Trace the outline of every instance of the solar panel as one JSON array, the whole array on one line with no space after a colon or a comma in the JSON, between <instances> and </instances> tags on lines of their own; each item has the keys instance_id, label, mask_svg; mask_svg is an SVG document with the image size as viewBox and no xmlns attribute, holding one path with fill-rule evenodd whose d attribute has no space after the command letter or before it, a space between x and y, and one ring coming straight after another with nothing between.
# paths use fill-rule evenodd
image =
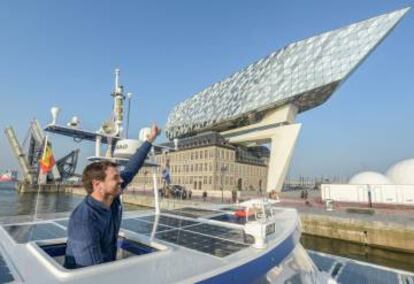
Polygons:
<instances>
[{"instance_id":1,"label":"solar panel","mask_svg":"<svg viewBox=\"0 0 414 284\"><path fill-rule=\"evenodd\" d=\"M60 227L54 224L50 223L44 223L40 224L20 225L8 225L3 227L14 240L18 243L25 243L30 241L39 240L53 239L66 237L67 235L66 231Z\"/></svg>"},{"instance_id":2,"label":"solar panel","mask_svg":"<svg viewBox=\"0 0 414 284\"><path fill-rule=\"evenodd\" d=\"M398 275L395 272L383 270L368 266L355 264L356 263L346 263L346 264L342 271L337 279L339 283L355 283L378 284L388 284L399 283Z\"/></svg>"},{"instance_id":3,"label":"solar panel","mask_svg":"<svg viewBox=\"0 0 414 284\"><path fill-rule=\"evenodd\" d=\"M166 216L160 215L159 218L158 223L164 225L181 228L182 227L197 224L198 222L193 221L184 219ZM146 216L137 218L135 219L143 220L149 222L154 222L155 218L154 214L150 216Z\"/></svg>"},{"instance_id":4,"label":"solar panel","mask_svg":"<svg viewBox=\"0 0 414 284\"><path fill-rule=\"evenodd\" d=\"M1 253L0 254L0 283L6 283L11 282L15 279L14 278L5 261Z\"/></svg>"},{"instance_id":5,"label":"solar panel","mask_svg":"<svg viewBox=\"0 0 414 284\"><path fill-rule=\"evenodd\" d=\"M254 237L245 233L243 230L229 228L221 226L214 225L208 224L200 224L192 226L186 227L185 230L213 236L230 240L235 241L246 244L254 244Z\"/></svg>"},{"instance_id":6,"label":"solar panel","mask_svg":"<svg viewBox=\"0 0 414 284\"><path fill-rule=\"evenodd\" d=\"M175 230L166 232L158 233L156 236L156 238L178 245L205 253L220 257L224 257L248 247L247 245L242 244L203 235L198 234L183 230L177 229Z\"/></svg>"},{"instance_id":7,"label":"solar panel","mask_svg":"<svg viewBox=\"0 0 414 284\"><path fill-rule=\"evenodd\" d=\"M137 220L138 219L124 219L122 222L121 228L135 232L141 234L150 235L153 230L153 224ZM173 228L165 226L161 224L157 225L156 232L159 232L172 229Z\"/></svg>"},{"instance_id":8,"label":"solar panel","mask_svg":"<svg viewBox=\"0 0 414 284\"><path fill-rule=\"evenodd\" d=\"M186 208L182 208L171 210L163 210L163 213L166 213L174 215L183 216L193 218L203 217L220 213L221 212L217 210L199 209L200 208L184 207Z\"/></svg>"},{"instance_id":9,"label":"solar panel","mask_svg":"<svg viewBox=\"0 0 414 284\"><path fill-rule=\"evenodd\" d=\"M309 254L311 258L319 269L325 271L325 272L329 272L335 262L336 262L333 258L329 257L325 257L314 253L309 252Z\"/></svg>"}]
</instances>

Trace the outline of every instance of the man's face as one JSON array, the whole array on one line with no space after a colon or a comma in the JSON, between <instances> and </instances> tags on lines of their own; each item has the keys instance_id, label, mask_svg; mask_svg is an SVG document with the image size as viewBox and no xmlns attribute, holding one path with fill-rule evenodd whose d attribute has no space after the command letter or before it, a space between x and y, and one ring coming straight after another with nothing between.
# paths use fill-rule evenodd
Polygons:
<instances>
[{"instance_id":1,"label":"man's face","mask_svg":"<svg viewBox=\"0 0 414 284\"><path fill-rule=\"evenodd\" d=\"M114 197L118 196L121 192L121 185L123 181L121 177L117 168L113 167L108 167L105 172L106 173L106 177L104 181L102 181L102 190L104 194L114 196Z\"/></svg>"}]
</instances>

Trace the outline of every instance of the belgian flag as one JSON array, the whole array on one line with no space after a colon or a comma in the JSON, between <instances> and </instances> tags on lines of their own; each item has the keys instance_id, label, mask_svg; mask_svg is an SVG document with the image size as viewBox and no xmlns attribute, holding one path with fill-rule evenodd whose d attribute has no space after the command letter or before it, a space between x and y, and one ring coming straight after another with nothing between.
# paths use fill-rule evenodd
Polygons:
<instances>
[{"instance_id":1,"label":"belgian flag","mask_svg":"<svg viewBox=\"0 0 414 284\"><path fill-rule=\"evenodd\" d=\"M40 163L40 168L42 173L45 174L49 173L53 168L55 164L55 160L53 154L51 146L47 141L47 139L46 138L45 145L42 157L39 163Z\"/></svg>"}]
</instances>

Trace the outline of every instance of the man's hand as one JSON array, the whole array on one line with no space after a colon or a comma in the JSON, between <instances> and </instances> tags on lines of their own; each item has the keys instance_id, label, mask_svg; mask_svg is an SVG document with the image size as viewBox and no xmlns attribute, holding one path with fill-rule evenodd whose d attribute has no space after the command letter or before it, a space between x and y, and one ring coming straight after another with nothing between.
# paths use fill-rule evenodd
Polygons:
<instances>
[{"instance_id":1,"label":"man's hand","mask_svg":"<svg viewBox=\"0 0 414 284\"><path fill-rule=\"evenodd\" d=\"M153 140L154 142L156 138L161 132L161 130L157 125L153 124L151 128L151 132L147 135L147 138L148 142L153 143Z\"/></svg>"}]
</instances>

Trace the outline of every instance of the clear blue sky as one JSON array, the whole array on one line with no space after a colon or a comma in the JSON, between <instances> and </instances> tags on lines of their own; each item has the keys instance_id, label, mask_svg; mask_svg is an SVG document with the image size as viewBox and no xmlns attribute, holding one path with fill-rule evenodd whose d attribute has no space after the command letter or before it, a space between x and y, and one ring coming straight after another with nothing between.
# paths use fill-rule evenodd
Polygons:
<instances>
[{"instance_id":1,"label":"clear blue sky","mask_svg":"<svg viewBox=\"0 0 414 284\"><path fill-rule=\"evenodd\" d=\"M50 106L61 106L61 122L67 122L72 115L79 115L83 127L96 130L102 121L110 116L112 99L109 94L113 89L113 69L121 67L123 86L134 94L129 133L136 137L139 129L155 121L161 125L165 124L169 111L179 102L247 65L291 42L390 11L414 5L414 1L351 0L345 1L269 1L214 0L202 1L25 1L1 0L0 5L0 129L0 169L18 168L2 130L8 125L13 125L20 140L24 138L30 120L35 116L44 124L50 122ZM384 171L393 163L401 159L414 157L414 75L414 11L410 11L397 27L363 64L324 105L298 116L298 120L303 126L292 163L290 176L349 176L360 170ZM81 147L82 167L86 156L93 154L94 144L75 144L68 138L52 136L57 159L72 148Z\"/></svg>"}]
</instances>

